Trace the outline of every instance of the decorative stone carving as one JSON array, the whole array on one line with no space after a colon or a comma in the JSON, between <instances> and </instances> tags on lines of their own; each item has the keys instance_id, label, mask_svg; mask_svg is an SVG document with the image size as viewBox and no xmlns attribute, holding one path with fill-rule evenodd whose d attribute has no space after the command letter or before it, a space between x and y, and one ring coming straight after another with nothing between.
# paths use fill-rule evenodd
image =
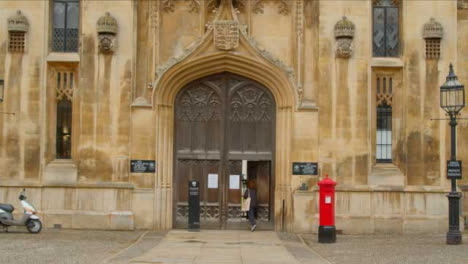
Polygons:
<instances>
[{"instance_id":1,"label":"decorative stone carving","mask_svg":"<svg viewBox=\"0 0 468 264\"><path fill-rule=\"evenodd\" d=\"M468 9L468 1L466 0L458 0L457 3L458 10L459 9Z\"/></svg>"},{"instance_id":2,"label":"decorative stone carving","mask_svg":"<svg viewBox=\"0 0 468 264\"><path fill-rule=\"evenodd\" d=\"M312 26L313 22L314 8L317 8L314 0L304 0L304 5L303 9L306 25L309 29Z\"/></svg>"},{"instance_id":3,"label":"decorative stone carving","mask_svg":"<svg viewBox=\"0 0 468 264\"><path fill-rule=\"evenodd\" d=\"M239 22L232 20L219 20L214 22L214 42L217 49L224 50L231 50L237 48L239 44Z\"/></svg>"},{"instance_id":4,"label":"decorative stone carving","mask_svg":"<svg viewBox=\"0 0 468 264\"><path fill-rule=\"evenodd\" d=\"M200 9L200 0L190 0L190 12L193 12L198 13Z\"/></svg>"},{"instance_id":5,"label":"decorative stone carving","mask_svg":"<svg viewBox=\"0 0 468 264\"><path fill-rule=\"evenodd\" d=\"M248 35L247 30L247 26L245 25L238 24L239 32L240 32L239 36L243 36L243 37L254 50L267 61L280 69L284 72L288 79L295 89L297 93L299 92L296 83L296 78L294 69L287 65L281 60L268 51L259 44L257 42L254 38ZM198 38L183 51L183 53L178 55L171 58L166 62L160 65L157 69L155 75L155 79L153 87L157 88L162 76L177 64L182 61L186 59L197 49L210 38L211 38L211 34L214 29L213 23L209 22L206 26L207 31L203 36ZM219 13L217 13L214 19L216 21L220 21L216 19L218 19ZM250 4L255 4L256 0L251 0L254 1ZM134 101L134 106L136 103Z\"/></svg>"},{"instance_id":6,"label":"decorative stone carving","mask_svg":"<svg viewBox=\"0 0 468 264\"><path fill-rule=\"evenodd\" d=\"M335 37L337 41L336 56L343 58L347 58L351 57L353 49L352 45L354 36L355 29L355 25L345 17L343 17L342 20L338 21L334 27L334 31Z\"/></svg>"},{"instance_id":7,"label":"decorative stone carving","mask_svg":"<svg viewBox=\"0 0 468 264\"><path fill-rule=\"evenodd\" d=\"M162 0L161 5L161 6L164 11L170 13L168 12L173 12L175 11L175 7L174 0Z\"/></svg>"},{"instance_id":8,"label":"decorative stone carving","mask_svg":"<svg viewBox=\"0 0 468 264\"><path fill-rule=\"evenodd\" d=\"M423 37L426 39L430 38L434 38L441 39L443 36L443 29L442 25L433 18L431 18L429 22L427 22L424 26Z\"/></svg>"},{"instance_id":9,"label":"decorative stone carving","mask_svg":"<svg viewBox=\"0 0 468 264\"><path fill-rule=\"evenodd\" d=\"M175 11L175 2L178 0L161 0L161 6L164 11L169 13ZM189 1L189 12L194 12L198 13L200 10L201 3L199 2L202 0L186 0L184 1Z\"/></svg>"},{"instance_id":10,"label":"decorative stone carving","mask_svg":"<svg viewBox=\"0 0 468 264\"><path fill-rule=\"evenodd\" d=\"M425 24L423 30L423 38L425 39L426 43L426 58L431 59L436 59L440 58L440 42L443 36L443 29L442 25L433 18L431 18L430 21Z\"/></svg>"},{"instance_id":11,"label":"decorative stone carving","mask_svg":"<svg viewBox=\"0 0 468 264\"><path fill-rule=\"evenodd\" d=\"M246 5L246 1L248 0L232 0L232 4L234 8L238 10L240 12L244 10L245 10Z\"/></svg>"},{"instance_id":12,"label":"decorative stone carving","mask_svg":"<svg viewBox=\"0 0 468 264\"><path fill-rule=\"evenodd\" d=\"M8 31L11 32L27 32L29 28L29 23L26 17L22 14L20 10L18 10L16 14L8 19L7 23L8 25Z\"/></svg>"},{"instance_id":13,"label":"decorative stone carving","mask_svg":"<svg viewBox=\"0 0 468 264\"><path fill-rule=\"evenodd\" d=\"M380 2L386 1L388 0L372 0L374 6L375 5L379 5L382 3ZM396 6L398 6L400 4L401 0L391 0L392 4Z\"/></svg>"},{"instance_id":14,"label":"decorative stone carving","mask_svg":"<svg viewBox=\"0 0 468 264\"><path fill-rule=\"evenodd\" d=\"M296 53L297 51L296 58L296 66L297 78L298 96L300 101L304 100L303 99L303 89L302 76L304 64L303 61L303 50L304 42L303 44L304 26L304 0L298 0L296 3Z\"/></svg>"},{"instance_id":15,"label":"decorative stone carving","mask_svg":"<svg viewBox=\"0 0 468 264\"><path fill-rule=\"evenodd\" d=\"M98 41L99 45L99 50L104 53L109 53L114 52L117 45L116 42L116 35L118 31L118 24L115 18L111 16L109 12L106 12L106 14L98 19L97 24Z\"/></svg>"},{"instance_id":16,"label":"decorative stone carving","mask_svg":"<svg viewBox=\"0 0 468 264\"><path fill-rule=\"evenodd\" d=\"M290 11L289 2L286 0L280 0L278 1L279 9L279 14L286 15L288 15Z\"/></svg>"},{"instance_id":17,"label":"decorative stone carving","mask_svg":"<svg viewBox=\"0 0 468 264\"><path fill-rule=\"evenodd\" d=\"M218 10L220 3L219 1L215 0L208 0L207 7L207 8L208 13L214 13Z\"/></svg>"},{"instance_id":18,"label":"decorative stone carving","mask_svg":"<svg viewBox=\"0 0 468 264\"><path fill-rule=\"evenodd\" d=\"M150 9L151 7L151 16L150 14L151 22L151 26L153 29L157 29L159 26L159 1L152 1L151 4Z\"/></svg>"},{"instance_id":19,"label":"decorative stone carving","mask_svg":"<svg viewBox=\"0 0 468 264\"><path fill-rule=\"evenodd\" d=\"M290 4L288 0L278 0L274 2L277 2L278 4L278 13L284 15L288 15L290 12ZM264 12L264 6L262 2L264 0L252 0L252 11L256 14L263 14Z\"/></svg>"},{"instance_id":20,"label":"decorative stone carving","mask_svg":"<svg viewBox=\"0 0 468 264\"><path fill-rule=\"evenodd\" d=\"M252 10L255 14L259 14L264 12L263 10L264 6L262 2L262 0L252 0Z\"/></svg>"}]
</instances>

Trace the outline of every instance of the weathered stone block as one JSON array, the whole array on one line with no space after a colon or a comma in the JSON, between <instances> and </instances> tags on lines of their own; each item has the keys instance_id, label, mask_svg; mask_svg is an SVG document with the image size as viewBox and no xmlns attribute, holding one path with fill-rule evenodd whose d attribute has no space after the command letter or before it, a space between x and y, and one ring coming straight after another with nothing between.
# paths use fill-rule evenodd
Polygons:
<instances>
[{"instance_id":1,"label":"weathered stone block","mask_svg":"<svg viewBox=\"0 0 468 264\"><path fill-rule=\"evenodd\" d=\"M402 234L403 232L403 220L400 218L374 218L375 233L378 234Z\"/></svg>"},{"instance_id":2,"label":"weathered stone block","mask_svg":"<svg viewBox=\"0 0 468 264\"><path fill-rule=\"evenodd\" d=\"M374 226L374 222L372 218L370 217L348 217L336 216L336 221L335 223L337 231L342 230L343 235L344 234L373 234L375 229Z\"/></svg>"},{"instance_id":3,"label":"weathered stone block","mask_svg":"<svg viewBox=\"0 0 468 264\"><path fill-rule=\"evenodd\" d=\"M54 225L59 225L63 228L73 228L73 215L74 215L73 211L54 211L52 212L44 212L43 217L43 223L44 227L50 228L54 228L56 226Z\"/></svg>"},{"instance_id":4,"label":"weathered stone block","mask_svg":"<svg viewBox=\"0 0 468 264\"><path fill-rule=\"evenodd\" d=\"M126 211L124 212L112 212L110 215L110 229L117 230L133 230L134 228L134 215L132 212Z\"/></svg>"},{"instance_id":5,"label":"weathered stone block","mask_svg":"<svg viewBox=\"0 0 468 264\"><path fill-rule=\"evenodd\" d=\"M73 213L72 222L72 228L81 229L109 229L110 227L110 215L105 213L101 213L89 211L76 211Z\"/></svg>"}]
</instances>

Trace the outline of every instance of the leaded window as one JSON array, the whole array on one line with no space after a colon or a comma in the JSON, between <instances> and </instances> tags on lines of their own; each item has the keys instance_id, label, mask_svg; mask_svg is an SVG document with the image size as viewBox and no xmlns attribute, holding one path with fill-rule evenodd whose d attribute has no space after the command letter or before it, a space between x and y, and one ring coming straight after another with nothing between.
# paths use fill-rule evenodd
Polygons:
<instances>
[{"instance_id":1,"label":"leaded window","mask_svg":"<svg viewBox=\"0 0 468 264\"><path fill-rule=\"evenodd\" d=\"M394 57L399 56L399 13L400 15L399 6L399 0L374 0L373 11L373 57Z\"/></svg>"},{"instance_id":2,"label":"leaded window","mask_svg":"<svg viewBox=\"0 0 468 264\"><path fill-rule=\"evenodd\" d=\"M57 119L56 128L56 157L60 159L71 159L72 121L72 104L74 81L74 73L72 72L62 71L64 72L57 72L57 77L56 97L57 101L56 114Z\"/></svg>"},{"instance_id":3,"label":"leaded window","mask_svg":"<svg viewBox=\"0 0 468 264\"><path fill-rule=\"evenodd\" d=\"M72 105L71 100L63 99L58 102L57 107L57 119L56 142L56 157L59 159L71 159L71 144L72 112Z\"/></svg>"},{"instance_id":4,"label":"leaded window","mask_svg":"<svg viewBox=\"0 0 468 264\"><path fill-rule=\"evenodd\" d=\"M79 32L79 0L54 0L53 15L52 49L53 51L62 52L78 52Z\"/></svg>"},{"instance_id":5,"label":"leaded window","mask_svg":"<svg viewBox=\"0 0 468 264\"><path fill-rule=\"evenodd\" d=\"M381 163L392 163L392 105L393 83L393 76L376 77L376 90L377 110L376 143L376 162Z\"/></svg>"}]
</instances>

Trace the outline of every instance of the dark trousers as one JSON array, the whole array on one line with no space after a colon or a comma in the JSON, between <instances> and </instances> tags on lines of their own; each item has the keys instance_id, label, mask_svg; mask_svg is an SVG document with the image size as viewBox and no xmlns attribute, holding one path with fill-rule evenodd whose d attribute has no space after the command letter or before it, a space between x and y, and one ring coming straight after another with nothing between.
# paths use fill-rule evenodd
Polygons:
<instances>
[{"instance_id":1,"label":"dark trousers","mask_svg":"<svg viewBox=\"0 0 468 264\"><path fill-rule=\"evenodd\" d=\"M255 208L250 208L250 210L248 212L248 216L251 227L252 226L256 224L255 215Z\"/></svg>"}]
</instances>

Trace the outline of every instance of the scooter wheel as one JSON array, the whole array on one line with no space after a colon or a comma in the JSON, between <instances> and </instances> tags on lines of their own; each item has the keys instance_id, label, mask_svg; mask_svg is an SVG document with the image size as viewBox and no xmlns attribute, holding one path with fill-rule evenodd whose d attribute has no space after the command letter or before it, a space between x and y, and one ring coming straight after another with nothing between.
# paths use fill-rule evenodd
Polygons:
<instances>
[{"instance_id":1,"label":"scooter wheel","mask_svg":"<svg viewBox=\"0 0 468 264\"><path fill-rule=\"evenodd\" d=\"M27 224L27 228L30 233L36 234L40 232L42 228L42 224L40 220L36 219L32 219L34 220L30 220Z\"/></svg>"}]
</instances>

